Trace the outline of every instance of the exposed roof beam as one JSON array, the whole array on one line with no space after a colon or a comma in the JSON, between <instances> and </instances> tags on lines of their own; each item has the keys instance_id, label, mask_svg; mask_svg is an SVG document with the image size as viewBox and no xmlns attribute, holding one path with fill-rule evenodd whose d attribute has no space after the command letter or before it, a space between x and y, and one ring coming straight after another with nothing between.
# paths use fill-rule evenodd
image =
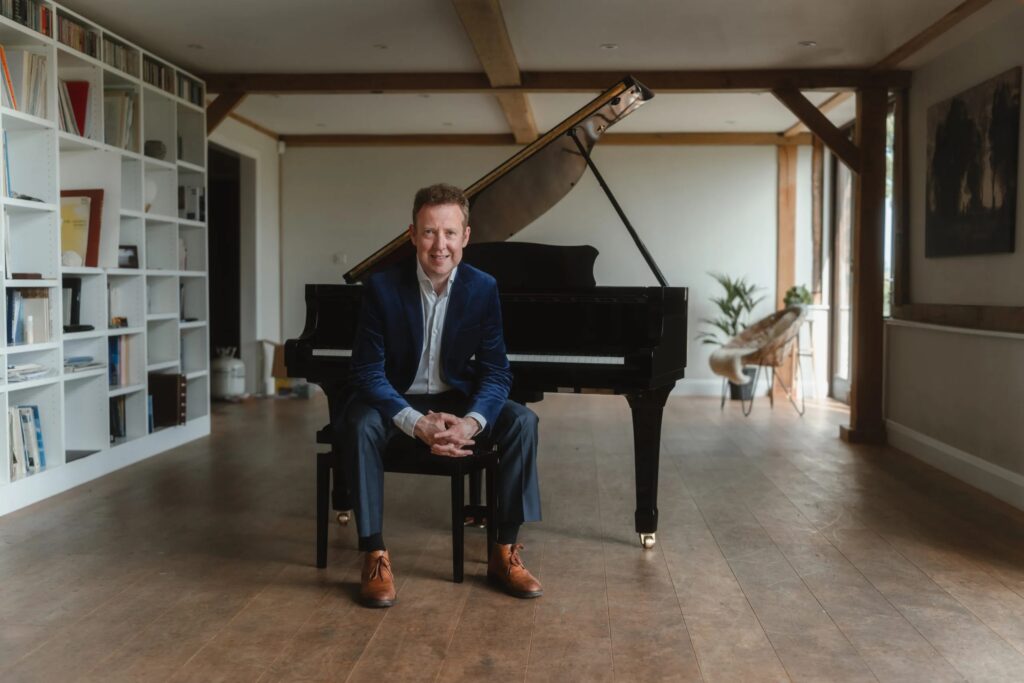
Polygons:
<instances>
[{"instance_id":1,"label":"exposed roof beam","mask_svg":"<svg viewBox=\"0 0 1024 683\"><path fill-rule=\"evenodd\" d=\"M788 108L834 153L848 166L856 172L860 172L861 153L859 148L841 131L833 124L796 88L780 88L772 91L776 98Z\"/></svg>"},{"instance_id":2,"label":"exposed roof beam","mask_svg":"<svg viewBox=\"0 0 1024 683\"><path fill-rule=\"evenodd\" d=\"M498 0L451 0L472 44L492 88L516 87L521 83L519 66L507 30ZM498 92L497 98L517 142L524 145L533 142L538 136L535 120L526 94L522 92Z\"/></svg>"},{"instance_id":3,"label":"exposed roof beam","mask_svg":"<svg viewBox=\"0 0 1024 683\"><path fill-rule=\"evenodd\" d=\"M497 89L492 87L485 73L352 73L204 74L208 92L289 93L493 93L497 90L505 92L599 92L622 79L624 72L592 71L588 72L525 72L521 74L521 85ZM691 71L637 71L633 76L657 93L733 91L768 91L782 87L805 89L852 89L868 86L907 87L910 82L910 72L894 70L831 69L790 69Z\"/></svg>"},{"instance_id":4,"label":"exposed roof beam","mask_svg":"<svg viewBox=\"0 0 1024 683\"><path fill-rule=\"evenodd\" d=\"M280 139L290 147L365 146L498 146L517 144L510 134L413 134L381 135L319 134L305 135L281 135ZM787 137L773 133L740 132L718 133L610 133L601 137L599 145L678 145L725 146L773 146L810 145L813 137L808 133Z\"/></svg>"},{"instance_id":5,"label":"exposed roof beam","mask_svg":"<svg viewBox=\"0 0 1024 683\"><path fill-rule=\"evenodd\" d=\"M275 131L263 126L252 120L235 113L230 113L229 118L233 119L244 125L253 129L277 141L280 137Z\"/></svg>"},{"instance_id":6,"label":"exposed roof beam","mask_svg":"<svg viewBox=\"0 0 1024 683\"><path fill-rule=\"evenodd\" d=\"M206 116L207 134L212 133L215 128L237 107L246 96L246 92L242 91L226 91L220 93L206 108Z\"/></svg>"},{"instance_id":7,"label":"exposed roof beam","mask_svg":"<svg viewBox=\"0 0 1024 683\"><path fill-rule=\"evenodd\" d=\"M841 91L831 97L818 106L818 110L824 114L835 109L850 98L854 96L854 91ZM807 126L801 120L782 133L786 137L794 136L808 131Z\"/></svg>"},{"instance_id":8,"label":"exposed roof beam","mask_svg":"<svg viewBox=\"0 0 1024 683\"><path fill-rule=\"evenodd\" d=\"M941 35L949 30L972 14L989 4L991 0L966 0L924 30L903 44L872 67L877 70L894 69L915 53Z\"/></svg>"}]
</instances>

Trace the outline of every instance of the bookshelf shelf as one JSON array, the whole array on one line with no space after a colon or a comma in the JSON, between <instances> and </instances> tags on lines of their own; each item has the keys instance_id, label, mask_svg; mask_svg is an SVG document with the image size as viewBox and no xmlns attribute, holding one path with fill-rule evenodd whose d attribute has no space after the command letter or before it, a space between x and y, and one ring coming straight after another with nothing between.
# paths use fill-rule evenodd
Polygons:
<instances>
[{"instance_id":1,"label":"bookshelf shelf","mask_svg":"<svg viewBox=\"0 0 1024 683\"><path fill-rule=\"evenodd\" d=\"M4 130L47 130L56 128L56 123L50 120L19 111L6 107L0 107L0 115L4 119L3 124Z\"/></svg>"},{"instance_id":2,"label":"bookshelf shelf","mask_svg":"<svg viewBox=\"0 0 1024 683\"><path fill-rule=\"evenodd\" d=\"M57 211L57 206L51 203L26 200L17 198L5 197L2 204L7 208L9 212L32 213L51 213Z\"/></svg>"},{"instance_id":3,"label":"bookshelf shelf","mask_svg":"<svg viewBox=\"0 0 1024 683\"><path fill-rule=\"evenodd\" d=\"M179 169L190 171L197 173L203 173L206 171L202 166L179 159L177 162Z\"/></svg>"},{"instance_id":4,"label":"bookshelf shelf","mask_svg":"<svg viewBox=\"0 0 1024 683\"><path fill-rule=\"evenodd\" d=\"M0 40L9 58L17 49L46 60L29 96L17 98L24 111L0 106L0 126L5 134L10 197L0 198L0 214L6 221L0 235L6 297L0 300L6 320L10 301L26 328L14 327L18 339L46 339L44 343L9 345L0 338L0 405L13 412L0 422L0 516L128 464L209 433L209 350L206 221L179 219L178 187L186 187L187 216L204 216L208 171L204 83L192 75L60 4L46 0L55 34L60 17L81 28L62 35L71 46L0 15ZM96 265L63 266L64 252L61 190L103 190ZM188 412L180 424L149 433L149 394L166 379L150 379L149 372L180 377ZM45 467L12 457L12 448L26 448L26 409L45 445ZM126 269L122 246L136 247L139 267ZM64 370L70 360L105 365L78 372ZM93 330L64 333L64 324L93 325ZM19 419L19 446L9 424L17 411ZM42 279L11 279L10 273L40 274ZM154 140L150 150L164 159L143 155L146 144ZM88 455L87 466L64 466ZM182 324L181 316L198 319Z\"/></svg>"},{"instance_id":5,"label":"bookshelf shelf","mask_svg":"<svg viewBox=\"0 0 1024 683\"><path fill-rule=\"evenodd\" d=\"M108 372L107 368L99 368L99 369L77 372L64 372L62 377L65 382L69 382L87 379L100 376L106 376Z\"/></svg>"},{"instance_id":6,"label":"bookshelf shelf","mask_svg":"<svg viewBox=\"0 0 1024 683\"><path fill-rule=\"evenodd\" d=\"M4 281L6 288L53 288L58 287L59 283L56 279L8 279Z\"/></svg>"},{"instance_id":7,"label":"bookshelf shelf","mask_svg":"<svg viewBox=\"0 0 1024 683\"><path fill-rule=\"evenodd\" d=\"M145 333L145 328L141 327L126 327L124 328L112 328L107 331L108 336L112 337L119 336L129 336Z\"/></svg>"},{"instance_id":8,"label":"bookshelf shelf","mask_svg":"<svg viewBox=\"0 0 1024 683\"><path fill-rule=\"evenodd\" d=\"M9 355L14 355L54 349L58 348L59 344L58 342L43 342L43 343L8 345L5 352Z\"/></svg>"},{"instance_id":9,"label":"bookshelf shelf","mask_svg":"<svg viewBox=\"0 0 1024 683\"><path fill-rule=\"evenodd\" d=\"M89 330L91 331L86 331L63 334L62 339L65 341L69 341L93 339L100 338L108 336L108 330Z\"/></svg>"},{"instance_id":10,"label":"bookshelf shelf","mask_svg":"<svg viewBox=\"0 0 1024 683\"><path fill-rule=\"evenodd\" d=\"M142 383L125 386L115 386L109 387L108 396L112 398L119 396L126 395L141 391L145 389L146 385Z\"/></svg>"},{"instance_id":11,"label":"bookshelf shelf","mask_svg":"<svg viewBox=\"0 0 1024 683\"><path fill-rule=\"evenodd\" d=\"M61 377L56 374L20 382L7 382L7 391L9 395L18 392L37 388L52 385L60 381Z\"/></svg>"}]
</instances>

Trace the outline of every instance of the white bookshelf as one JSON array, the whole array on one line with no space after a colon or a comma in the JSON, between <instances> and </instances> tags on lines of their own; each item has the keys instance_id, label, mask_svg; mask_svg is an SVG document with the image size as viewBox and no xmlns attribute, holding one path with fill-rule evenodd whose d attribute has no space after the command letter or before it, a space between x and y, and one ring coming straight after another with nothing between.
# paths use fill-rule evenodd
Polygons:
<instances>
[{"instance_id":1,"label":"white bookshelf","mask_svg":"<svg viewBox=\"0 0 1024 683\"><path fill-rule=\"evenodd\" d=\"M50 36L0 15L0 43L6 51L21 51L46 57L45 116L37 116L0 105L0 125L6 138L5 174L10 173L12 197L1 184L0 263L5 294L0 300L6 332L0 340L0 449L0 516L210 432L207 231L204 206L207 183L206 127L201 80L61 5L44 2L51 14ZM71 189L103 189L98 266L62 266L60 192ZM8 407L38 405L46 458L44 470L15 477L12 471ZM7 344L7 291L21 288L47 291L50 302L50 338ZM187 379L187 423L149 432L148 376L150 372L182 373ZM59 114L60 80L88 82L85 131L63 131ZM109 364L109 345L122 339L128 355L126 380L111 385L109 367L73 372L64 369L64 358L84 355ZM80 323L94 326L92 330L63 333L62 286L64 278L78 278L81 288ZM133 107L133 125L115 133L105 124L107 95ZM79 49L57 41L58 14L82 27L90 42ZM25 381L9 381L8 364L41 364L47 372ZM124 400L126 435L115 440L111 436L112 399ZM138 267L118 266L119 246L131 245L138 251ZM145 65L158 64L166 80L156 84L147 82ZM179 205L179 188L193 188L187 216ZM125 318L123 327L112 326L113 317Z\"/></svg>"}]
</instances>

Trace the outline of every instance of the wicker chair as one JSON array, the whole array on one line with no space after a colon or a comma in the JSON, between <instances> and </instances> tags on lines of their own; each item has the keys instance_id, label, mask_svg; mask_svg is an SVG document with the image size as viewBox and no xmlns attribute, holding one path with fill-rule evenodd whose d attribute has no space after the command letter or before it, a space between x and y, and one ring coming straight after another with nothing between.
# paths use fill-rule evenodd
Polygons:
<instances>
[{"instance_id":1,"label":"wicker chair","mask_svg":"<svg viewBox=\"0 0 1024 683\"><path fill-rule=\"evenodd\" d=\"M796 305L780 310L751 325L712 354L709 361L712 370L723 378L721 408L724 409L729 381L741 385L749 383L752 379L743 373L743 367L757 366L752 382L755 390L763 367L770 375L768 392L770 404L774 406L772 391L775 381L779 382L793 406L802 417L805 409L802 376L799 360L799 331L806 317L807 307ZM788 358L792 359L794 370L793 384L789 387L777 370ZM749 415L752 409L755 395L752 391L750 401L740 398L744 416ZM796 391L800 387L798 404Z\"/></svg>"}]
</instances>

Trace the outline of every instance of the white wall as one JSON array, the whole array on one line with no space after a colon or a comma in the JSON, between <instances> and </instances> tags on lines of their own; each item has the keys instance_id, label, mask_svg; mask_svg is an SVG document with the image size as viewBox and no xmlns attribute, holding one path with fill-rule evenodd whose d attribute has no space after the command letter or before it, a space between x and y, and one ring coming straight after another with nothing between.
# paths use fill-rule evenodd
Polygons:
<instances>
[{"instance_id":1,"label":"white wall","mask_svg":"<svg viewBox=\"0 0 1024 683\"><path fill-rule=\"evenodd\" d=\"M890 441L917 456L1024 509L1024 335L978 334L932 327L891 323L887 328L886 402ZM1018 169L1017 252L1010 254L934 259L924 259L924 223L927 108L1010 68L1024 64L1024 7L1016 7L1007 17L913 72L910 102L911 226L911 299L916 303L1024 306L1024 194L1020 190L1023 177Z\"/></svg>"},{"instance_id":2,"label":"white wall","mask_svg":"<svg viewBox=\"0 0 1024 683\"><path fill-rule=\"evenodd\" d=\"M242 331L242 357L246 364L248 391L262 390L259 380L262 370L261 350L256 340L265 339L277 342L282 341L281 329L280 264L280 167L277 141L270 137L229 118L220 124L208 140L243 156L243 183L252 175L256 201L246 202L247 188L242 188L243 208L241 216L246 223L241 231L244 242L240 247L247 264L243 262L242 305L255 312L252 324ZM243 312L243 322L249 322ZM247 305L253 299L253 306Z\"/></svg>"},{"instance_id":3,"label":"white wall","mask_svg":"<svg viewBox=\"0 0 1024 683\"><path fill-rule=\"evenodd\" d=\"M698 319L714 315L709 299L719 287L706 273L712 270L745 277L766 288L766 299L757 314L770 313L774 295L776 227L776 152L774 147L598 147L593 156L609 185L671 285L690 287L688 369L680 392L717 394L720 385L706 365L710 348L692 342L701 325ZM284 336L292 338L301 332L304 321L303 285L312 282L342 282L342 274L408 226L413 193L420 187L441 180L465 187L515 152L513 148L454 147L450 148L288 148L282 160L282 184ZM600 252L595 270L599 285L653 285L654 279L592 176L588 172L579 185L547 214L518 234L517 239L555 244L593 244Z\"/></svg>"}]
</instances>

